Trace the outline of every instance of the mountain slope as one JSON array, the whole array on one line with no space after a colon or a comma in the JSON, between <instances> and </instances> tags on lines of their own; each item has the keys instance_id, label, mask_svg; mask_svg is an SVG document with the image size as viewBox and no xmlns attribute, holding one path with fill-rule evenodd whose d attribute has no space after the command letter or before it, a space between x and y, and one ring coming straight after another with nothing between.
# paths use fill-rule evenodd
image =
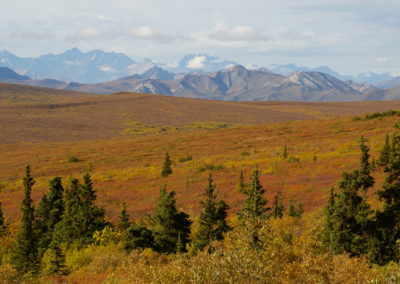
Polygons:
<instances>
[{"instance_id":1,"label":"mountain slope","mask_svg":"<svg viewBox=\"0 0 400 284\"><path fill-rule=\"evenodd\" d=\"M0 76L0 81L29 85L101 94L110 94L120 92L130 92L160 94L174 96L229 101L260 101L264 100L285 101L309 101L313 102L322 101L350 101L400 99L400 92L396 88L390 91L377 88L369 84L356 83L352 81L343 82L329 74L318 72L304 72L298 71L286 76L275 74L265 70L249 70L239 65L237 65L224 70L212 73L193 73L177 76L156 66L151 67L141 75L134 75L111 81L96 84L68 83L52 79L38 80L3 80ZM163 81L157 78L164 78Z\"/></svg>"},{"instance_id":2,"label":"mountain slope","mask_svg":"<svg viewBox=\"0 0 400 284\"><path fill-rule=\"evenodd\" d=\"M15 72L11 69L6 67L0 67L0 80L4 81L11 80L29 80L30 78L26 76L21 75Z\"/></svg>"},{"instance_id":3,"label":"mountain slope","mask_svg":"<svg viewBox=\"0 0 400 284\"><path fill-rule=\"evenodd\" d=\"M99 50L94 50L84 53L75 47L60 54L49 54L34 58L21 58L16 56L9 52L5 51L0 52L0 66L9 67L21 73L28 75L32 78L37 79L49 78L67 81L92 82L103 82L129 75L129 67L135 62L124 54L112 52L106 52Z\"/></svg>"},{"instance_id":4,"label":"mountain slope","mask_svg":"<svg viewBox=\"0 0 400 284\"><path fill-rule=\"evenodd\" d=\"M227 69L209 74L188 74L180 78L173 80L161 80L141 79L136 76L132 76L109 82L91 85L79 85L75 87L71 87L68 89L79 91L86 91L103 94L108 94L120 91L127 92L140 92L153 93L183 97L233 101L276 100L305 101L357 101L365 99L361 93L345 83L327 74L316 72L296 72L287 76L278 75L267 71L248 70L242 66L238 65Z\"/></svg>"}]
</instances>

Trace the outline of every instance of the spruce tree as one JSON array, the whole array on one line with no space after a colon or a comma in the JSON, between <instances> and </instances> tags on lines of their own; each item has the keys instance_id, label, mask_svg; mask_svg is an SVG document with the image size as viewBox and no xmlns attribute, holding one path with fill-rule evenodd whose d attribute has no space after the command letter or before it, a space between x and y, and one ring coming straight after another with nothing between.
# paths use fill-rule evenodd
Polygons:
<instances>
[{"instance_id":1,"label":"spruce tree","mask_svg":"<svg viewBox=\"0 0 400 284\"><path fill-rule=\"evenodd\" d=\"M55 177L49 181L49 190L48 194L43 194L40 203L39 203L36 211L37 221L37 225L39 237L39 256L41 257L48 248L53 237L53 232L55 227L57 223L61 221L64 210L63 190L62 182L60 177Z\"/></svg>"},{"instance_id":2,"label":"spruce tree","mask_svg":"<svg viewBox=\"0 0 400 284\"><path fill-rule=\"evenodd\" d=\"M76 242L80 245L83 245L83 243L79 243L82 239L82 235L86 233L82 231L83 226L82 221L84 217L83 207L83 203L80 192L81 190L81 186L78 179L72 177L69 183L70 183L65 192L65 211L60 222L56 226L55 234L63 241L69 244Z\"/></svg>"},{"instance_id":3,"label":"spruce tree","mask_svg":"<svg viewBox=\"0 0 400 284\"><path fill-rule=\"evenodd\" d=\"M380 264L385 264L392 260L396 261L400 260L398 245L398 241L400 240L400 137L396 135L393 142L392 153L388 164L385 170L386 176L382 186L382 189L377 191L378 198L383 204L383 209L376 211L376 230L375 239L373 244L373 248L371 252L373 261Z\"/></svg>"},{"instance_id":4,"label":"spruce tree","mask_svg":"<svg viewBox=\"0 0 400 284\"><path fill-rule=\"evenodd\" d=\"M385 143L380 153L380 155L378 163L381 166L385 166L389 163L390 159L391 151L391 147L389 143L389 135L387 134L385 139Z\"/></svg>"},{"instance_id":5,"label":"spruce tree","mask_svg":"<svg viewBox=\"0 0 400 284\"><path fill-rule=\"evenodd\" d=\"M334 219L335 209L336 195L333 187L331 187L329 196L328 203L324 209L325 221L323 233L323 242L327 248L328 247L332 252L335 248L334 245L335 223Z\"/></svg>"},{"instance_id":6,"label":"spruce tree","mask_svg":"<svg viewBox=\"0 0 400 284\"><path fill-rule=\"evenodd\" d=\"M0 201L0 237L4 234L6 226L5 224L4 217L2 209L2 204Z\"/></svg>"},{"instance_id":7,"label":"spruce tree","mask_svg":"<svg viewBox=\"0 0 400 284\"><path fill-rule=\"evenodd\" d=\"M126 206L125 202L123 202L123 206L121 212L119 216L118 229L122 232L126 230L130 225L129 216L128 212L127 214Z\"/></svg>"},{"instance_id":8,"label":"spruce tree","mask_svg":"<svg viewBox=\"0 0 400 284\"><path fill-rule=\"evenodd\" d=\"M97 206L96 201L96 192L93 187L93 184L89 173L86 173L83 178L84 182L80 189L81 200L83 206L81 210L83 214L82 225L82 232L85 244L91 243L94 231L102 231L107 224L105 220L105 210Z\"/></svg>"},{"instance_id":9,"label":"spruce tree","mask_svg":"<svg viewBox=\"0 0 400 284\"><path fill-rule=\"evenodd\" d=\"M369 155L369 147L365 145L365 139L361 136L360 145L361 152L360 164L360 168L349 173L343 171L342 178L339 184L340 189L341 189L335 202L333 208L328 207L330 212L329 219L326 219L325 229L332 230L325 232L330 243L328 245L334 252L339 253L347 252L352 256L358 256L367 253L367 245L369 238L369 233L372 222L370 216L371 212L370 207L366 201L366 196L367 190L373 186L374 180L370 174Z\"/></svg>"},{"instance_id":10,"label":"spruce tree","mask_svg":"<svg viewBox=\"0 0 400 284\"><path fill-rule=\"evenodd\" d=\"M199 227L194 240L194 246L195 250L199 249L201 250L208 245L211 241L216 240L223 240L223 233L227 232L230 228L226 222L227 212L229 208L223 200L217 201L217 195L215 192L215 185L213 182L211 174L209 174L207 186L203 194L205 200L200 202L201 206L203 209L200 214L199 221Z\"/></svg>"},{"instance_id":11,"label":"spruce tree","mask_svg":"<svg viewBox=\"0 0 400 284\"><path fill-rule=\"evenodd\" d=\"M273 213L274 219L281 218L283 217L284 210L283 199L284 199L282 194L280 193L279 193L274 196Z\"/></svg>"},{"instance_id":12,"label":"spruce tree","mask_svg":"<svg viewBox=\"0 0 400 284\"><path fill-rule=\"evenodd\" d=\"M171 174L172 174L171 162L170 157L168 152L166 152L164 161L163 166L161 173L162 177L166 177Z\"/></svg>"},{"instance_id":13,"label":"spruce tree","mask_svg":"<svg viewBox=\"0 0 400 284\"><path fill-rule=\"evenodd\" d=\"M284 160L288 158L288 154L287 147L288 146L284 145L284 149L282 157Z\"/></svg>"},{"instance_id":14,"label":"spruce tree","mask_svg":"<svg viewBox=\"0 0 400 284\"><path fill-rule=\"evenodd\" d=\"M49 183L49 188L48 201L50 209L49 214L48 224L48 228L51 232L53 230L57 223L61 221L64 211L64 201L63 197L64 193L64 190L61 177L56 177L52 179L51 179Z\"/></svg>"},{"instance_id":15,"label":"spruce tree","mask_svg":"<svg viewBox=\"0 0 400 284\"><path fill-rule=\"evenodd\" d=\"M154 240L154 244L156 251L163 253L176 253L178 240L180 237L180 242L184 244L185 248L189 240L191 222L188 215L183 212L179 212L176 208L175 192L173 191L167 192L166 188L165 186L161 188L158 203L153 214L151 216L151 228L153 232Z\"/></svg>"},{"instance_id":16,"label":"spruce tree","mask_svg":"<svg viewBox=\"0 0 400 284\"><path fill-rule=\"evenodd\" d=\"M72 178L70 182L70 187L66 189L65 200L65 212L61 221L57 228L57 232L64 241L72 242L76 241L81 246L85 246L93 241L93 233L96 231L101 231L107 224L104 218L105 216L105 210L96 206L96 193L93 188L92 181L89 174L84 174L84 184L81 185L78 179Z\"/></svg>"},{"instance_id":17,"label":"spruce tree","mask_svg":"<svg viewBox=\"0 0 400 284\"><path fill-rule=\"evenodd\" d=\"M264 218L268 218L269 216L268 212L270 208L266 206L268 202L263 196L265 191L262 186L259 179L259 172L257 166L256 167L252 174L251 184L250 185L247 192L246 191L247 198L244 202L244 204L241 212L239 212L239 216L243 218L257 218L259 217Z\"/></svg>"},{"instance_id":18,"label":"spruce tree","mask_svg":"<svg viewBox=\"0 0 400 284\"><path fill-rule=\"evenodd\" d=\"M60 242L59 238L55 236L51 242L47 251L50 257L49 262L50 262L45 272L48 275L66 275L67 273L67 269L65 263L65 257L61 249L60 248Z\"/></svg>"},{"instance_id":19,"label":"spruce tree","mask_svg":"<svg viewBox=\"0 0 400 284\"><path fill-rule=\"evenodd\" d=\"M143 225L139 224L132 223L122 234L122 244L125 250L129 252L135 249L141 249L150 248L154 249L154 237L152 231Z\"/></svg>"},{"instance_id":20,"label":"spruce tree","mask_svg":"<svg viewBox=\"0 0 400 284\"><path fill-rule=\"evenodd\" d=\"M39 262L38 257L38 247L36 231L34 227L35 223L35 218L33 201L31 195L32 188L35 182L31 175L30 165L28 165L25 170L25 176L23 180L25 195L21 205L21 223L16 238L16 240L12 248L11 255L11 261L19 273L24 274L28 273L35 274L38 272L38 266Z\"/></svg>"},{"instance_id":21,"label":"spruce tree","mask_svg":"<svg viewBox=\"0 0 400 284\"><path fill-rule=\"evenodd\" d=\"M297 216L297 212L294 205L294 201L292 196L291 195L289 202L288 212L288 216L292 217L296 217Z\"/></svg>"},{"instance_id":22,"label":"spruce tree","mask_svg":"<svg viewBox=\"0 0 400 284\"><path fill-rule=\"evenodd\" d=\"M299 201L297 207L297 217L300 218L301 218L304 213L303 204L301 201Z\"/></svg>"},{"instance_id":23,"label":"spruce tree","mask_svg":"<svg viewBox=\"0 0 400 284\"><path fill-rule=\"evenodd\" d=\"M244 177L242 169L240 172L239 181L237 187L238 191L242 193L246 194L246 193L248 189L248 184L244 181Z\"/></svg>"},{"instance_id":24,"label":"spruce tree","mask_svg":"<svg viewBox=\"0 0 400 284\"><path fill-rule=\"evenodd\" d=\"M0 227L4 226L4 217L2 209L2 204L0 201Z\"/></svg>"}]
</instances>

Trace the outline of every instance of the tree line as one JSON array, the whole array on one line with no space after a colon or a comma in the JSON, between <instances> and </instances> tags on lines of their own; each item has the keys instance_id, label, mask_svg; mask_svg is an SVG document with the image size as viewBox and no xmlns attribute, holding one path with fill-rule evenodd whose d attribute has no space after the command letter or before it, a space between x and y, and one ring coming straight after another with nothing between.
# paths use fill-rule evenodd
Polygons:
<instances>
[{"instance_id":1,"label":"tree line","mask_svg":"<svg viewBox=\"0 0 400 284\"><path fill-rule=\"evenodd\" d=\"M360 160L360 167L350 172L343 172L339 185L339 193L332 188L325 212L324 242L331 251L338 254L347 252L351 256L359 256L364 255L373 263L381 265L400 260L399 242L400 238L400 136L394 133L391 144L387 135L377 164L384 169L385 178L380 189L375 192L379 205L376 210L372 210L367 200L367 193L375 184L375 180L371 173L375 165L369 162L370 157L369 148L366 144L366 140L361 135L360 144L361 155Z\"/></svg>"},{"instance_id":2,"label":"tree line","mask_svg":"<svg viewBox=\"0 0 400 284\"><path fill-rule=\"evenodd\" d=\"M25 170L25 177L23 178L24 196L20 209L20 224L16 239L11 249L11 262L21 275L55 274L60 275L68 274L63 249L72 247L83 248L95 242L95 235L111 229L118 231L121 235L121 242L126 251L149 248L160 253L185 253L190 249L191 253L207 248L212 249L209 245L212 241L220 241L224 239L224 234L231 229L227 221L229 207L224 200L218 199L216 186L210 173L199 204L202 209L198 218L197 231L193 233L191 229L193 222L189 215L177 209L175 194L173 190L168 191L166 187L161 187L157 204L152 214L146 216L137 222L131 219L124 202L116 225L106 220L106 212L104 208L98 206L96 200L96 194L91 177L87 172L84 176L82 181L76 178L71 178L67 187L63 186L61 177L55 177L50 180L48 192L44 193L36 208L30 194L35 183L31 173L31 168L28 164ZM246 183L243 172L240 172L238 190L247 196L241 210L237 214L243 226L247 226L250 219L282 218L284 213L283 194L276 195L274 199L273 208L268 207L268 201L263 196L265 191L260 182L257 165L252 174L250 183ZM299 218L303 212L301 203L296 210L292 198L286 213L290 216ZM172 173L170 158L167 152L161 176L167 176ZM0 204L0 228L5 228L4 218ZM47 263L44 270L42 263L45 259Z\"/></svg>"}]
</instances>

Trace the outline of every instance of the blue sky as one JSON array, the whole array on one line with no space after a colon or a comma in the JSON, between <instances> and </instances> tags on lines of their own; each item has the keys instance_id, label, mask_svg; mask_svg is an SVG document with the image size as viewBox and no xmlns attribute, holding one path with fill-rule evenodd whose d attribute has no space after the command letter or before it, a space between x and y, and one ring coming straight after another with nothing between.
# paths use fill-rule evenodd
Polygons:
<instances>
[{"instance_id":1,"label":"blue sky","mask_svg":"<svg viewBox=\"0 0 400 284\"><path fill-rule=\"evenodd\" d=\"M395 75L400 75L400 6L398 1L338 0L290 0L269 1L253 0L110 0L106 1L100 0L0 0L0 48L9 50L20 56L36 56L47 53L59 53L75 46L84 51L95 49L122 52L137 60L149 58L166 63L174 63L184 55L190 53L206 53L233 60L245 65L249 64L261 66L291 63L313 67L326 65L343 74L353 74L370 70L377 72L389 72Z\"/></svg>"}]
</instances>

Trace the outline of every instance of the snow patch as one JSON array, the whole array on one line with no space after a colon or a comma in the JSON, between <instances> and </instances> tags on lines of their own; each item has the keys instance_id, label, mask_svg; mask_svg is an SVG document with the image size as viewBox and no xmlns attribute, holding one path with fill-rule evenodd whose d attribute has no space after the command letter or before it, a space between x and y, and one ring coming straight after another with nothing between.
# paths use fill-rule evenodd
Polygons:
<instances>
[{"instance_id":1,"label":"snow patch","mask_svg":"<svg viewBox=\"0 0 400 284\"><path fill-rule=\"evenodd\" d=\"M101 71L106 72L116 72L116 70L110 67L106 66L101 66L100 69Z\"/></svg>"}]
</instances>

